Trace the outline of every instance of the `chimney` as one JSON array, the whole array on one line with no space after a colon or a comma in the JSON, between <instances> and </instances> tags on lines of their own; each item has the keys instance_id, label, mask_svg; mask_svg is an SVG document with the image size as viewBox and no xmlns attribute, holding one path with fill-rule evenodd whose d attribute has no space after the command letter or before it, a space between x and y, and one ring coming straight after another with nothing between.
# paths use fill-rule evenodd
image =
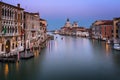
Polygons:
<instances>
[{"instance_id":1,"label":"chimney","mask_svg":"<svg viewBox=\"0 0 120 80\"><path fill-rule=\"evenodd\" d=\"M20 4L17 4L17 7L20 8Z\"/></svg>"}]
</instances>

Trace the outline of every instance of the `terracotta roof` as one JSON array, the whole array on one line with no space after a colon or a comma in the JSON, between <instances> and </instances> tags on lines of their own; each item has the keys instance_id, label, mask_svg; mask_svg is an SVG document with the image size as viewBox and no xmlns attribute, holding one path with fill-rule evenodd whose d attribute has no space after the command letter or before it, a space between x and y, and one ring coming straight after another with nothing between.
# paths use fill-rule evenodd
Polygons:
<instances>
[{"instance_id":1,"label":"terracotta roof","mask_svg":"<svg viewBox=\"0 0 120 80\"><path fill-rule=\"evenodd\" d=\"M99 21L95 21L92 25L96 26L103 25L113 25L113 20L97 20Z\"/></svg>"},{"instance_id":2,"label":"terracotta roof","mask_svg":"<svg viewBox=\"0 0 120 80\"><path fill-rule=\"evenodd\" d=\"M106 21L100 25L113 25L113 21L111 20L107 21Z\"/></svg>"}]
</instances>

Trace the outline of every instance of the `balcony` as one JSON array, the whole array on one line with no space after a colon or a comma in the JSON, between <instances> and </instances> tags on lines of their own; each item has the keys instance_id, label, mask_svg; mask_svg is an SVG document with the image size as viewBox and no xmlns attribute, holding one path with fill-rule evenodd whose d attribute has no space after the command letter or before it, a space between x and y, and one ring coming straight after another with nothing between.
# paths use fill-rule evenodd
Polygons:
<instances>
[{"instance_id":1,"label":"balcony","mask_svg":"<svg viewBox=\"0 0 120 80\"><path fill-rule=\"evenodd\" d=\"M30 29L30 31L35 32L40 30L38 29L32 28L34 29Z\"/></svg>"},{"instance_id":2,"label":"balcony","mask_svg":"<svg viewBox=\"0 0 120 80\"><path fill-rule=\"evenodd\" d=\"M5 34L0 34L0 36L9 37L18 36L20 34L16 33L7 33Z\"/></svg>"}]
</instances>

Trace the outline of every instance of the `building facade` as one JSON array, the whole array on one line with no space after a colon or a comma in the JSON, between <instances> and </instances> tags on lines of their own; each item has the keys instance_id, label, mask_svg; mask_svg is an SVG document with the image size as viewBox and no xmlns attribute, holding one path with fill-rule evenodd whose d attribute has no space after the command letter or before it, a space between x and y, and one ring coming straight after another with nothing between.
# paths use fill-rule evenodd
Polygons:
<instances>
[{"instance_id":1,"label":"building facade","mask_svg":"<svg viewBox=\"0 0 120 80\"><path fill-rule=\"evenodd\" d=\"M40 41L41 43L45 41L47 38L47 21L41 18L40 17L39 23L40 21Z\"/></svg>"},{"instance_id":2,"label":"building facade","mask_svg":"<svg viewBox=\"0 0 120 80\"><path fill-rule=\"evenodd\" d=\"M99 20L97 21L96 21L92 24L91 28L92 32L92 38L96 39L100 39L101 37L101 26L99 25L103 24L103 21Z\"/></svg>"},{"instance_id":3,"label":"building facade","mask_svg":"<svg viewBox=\"0 0 120 80\"><path fill-rule=\"evenodd\" d=\"M61 28L60 33L60 34L65 35L78 36L82 36L86 37L84 36L88 37L89 36L89 32L87 32L87 29L83 27L79 27L78 23L76 22L75 22L71 25L69 20L68 18L64 26Z\"/></svg>"},{"instance_id":4,"label":"building facade","mask_svg":"<svg viewBox=\"0 0 120 80\"><path fill-rule=\"evenodd\" d=\"M108 39L112 40L113 38L113 32L112 34L113 28L113 21L111 20L107 20L106 22L105 20L103 24L101 24L101 39L104 40L108 40Z\"/></svg>"},{"instance_id":5,"label":"building facade","mask_svg":"<svg viewBox=\"0 0 120 80\"><path fill-rule=\"evenodd\" d=\"M120 18L114 18L113 21L114 28L113 31L114 43L120 43L120 29L119 25L120 21Z\"/></svg>"},{"instance_id":6,"label":"building facade","mask_svg":"<svg viewBox=\"0 0 120 80\"><path fill-rule=\"evenodd\" d=\"M113 29L113 21L111 20L97 20L99 21L95 21L92 25L91 27L92 33L92 38L105 40L110 39L114 38L113 37L112 31Z\"/></svg>"},{"instance_id":7,"label":"building facade","mask_svg":"<svg viewBox=\"0 0 120 80\"><path fill-rule=\"evenodd\" d=\"M0 54L3 54L7 56L14 55L16 55L18 52L19 50L19 52L24 51L24 31L23 33L24 27L24 9L20 7L20 4L19 4L16 6L11 5L3 2L0 2Z\"/></svg>"},{"instance_id":8,"label":"building facade","mask_svg":"<svg viewBox=\"0 0 120 80\"><path fill-rule=\"evenodd\" d=\"M26 12L24 13L25 17L24 15L25 23L25 49L28 50L32 49L33 50L39 47L39 36L40 38L39 34L40 36L39 31L40 33L39 24L39 16L40 18L39 13L32 13Z\"/></svg>"},{"instance_id":9,"label":"building facade","mask_svg":"<svg viewBox=\"0 0 120 80\"><path fill-rule=\"evenodd\" d=\"M120 20L117 24L118 28L118 36L120 42Z\"/></svg>"}]
</instances>

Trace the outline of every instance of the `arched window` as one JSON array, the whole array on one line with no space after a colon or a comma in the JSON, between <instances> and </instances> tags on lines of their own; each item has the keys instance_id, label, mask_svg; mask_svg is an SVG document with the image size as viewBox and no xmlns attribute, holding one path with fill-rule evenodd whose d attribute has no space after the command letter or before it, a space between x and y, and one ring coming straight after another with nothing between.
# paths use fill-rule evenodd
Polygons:
<instances>
[{"instance_id":1,"label":"arched window","mask_svg":"<svg viewBox=\"0 0 120 80\"><path fill-rule=\"evenodd\" d=\"M29 44L28 42L27 48L29 49Z\"/></svg>"},{"instance_id":2,"label":"arched window","mask_svg":"<svg viewBox=\"0 0 120 80\"><path fill-rule=\"evenodd\" d=\"M2 31L0 32L3 32L4 28L4 26L2 26Z\"/></svg>"},{"instance_id":3,"label":"arched window","mask_svg":"<svg viewBox=\"0 0 120 80\"><path fill-rule=\"evenodd\" d=\"M6 16L8 16L8 10L6 8Z\"/></svg>"},{"instance_id":4,"label":"arched window","mask_svg":"<svg viewBox=\"0 0 120 80\"><path fill-rule=\"evenodd\" d=\"M5 8L5 17L7 14L7 12Z\"/></svg>"},{"instance_id":5,"label":"arched window","mask_svg":"<svg viewBox=\"0 0 120 80\"><path fill-rule=\"evenodd\" d=\"M17 12L15 12L15 19L17 19Z\"/></svg>"},{"instance_id":6,"label":"arched window","mask_svg":"<svg viewBox=\"0 0 120 80\"><path fill-rule=\"evenodd\" d=\"M11 27L11 33L13 33L13 27Z\"/></svg>"},{"instance_id":7,"label":"arched window","mask_svg":"<svg viewBox=\"0 0 120 80\"><path fill-rule=\"evenodd\" d=\"M9 32L10 28L8 27L8 34L10 31Z\"/></svg>"},{"instance_id":8,"label":"arched window","mask_svg":"<svg viewBox=\"0 0 120 80\"><path fill-rule=\"evenodd\" d=\"M11 25L9 31L11 34Z\"/></svg>"},{"instance_id":9,"label":"arched window","mask_svg":"<svg viewBox=\"0 0 120 80\"><path fill-rule=\"evenodd\" d=\"M11 16L11 9L10 12L9 11L10 14L10 18Z\"/></svg>"},{"instance_id":10,"label":"arched window","mask_svg":"<svg viewBox=\"0 0 120 80\"><path fill-rule=\"evenodd\" d=\"M13 14L14 14L12 10L11 15L12 19L13 18Z\"/></svg>"},{"instance_id":11,"label":"arched window","mask_svg":"<svg viewBox=\"0 0 120 80\"><path fill-rule=\"evenodd\" d=\"M13 34L15 32L15 28L13 26Z\"/></svg>"},{"instance_id":12,"label":"arched window","mask_svg":"<svg viewBox=\"0 0 120 80\"><path fill-rule=\"evenodd\" d=\"M17 25L15 28L15 32L17 33Z\"/></svg>"},{"instance_id":13,"label":"arched window","mask_svg":"<svg viewBox=\"0 0 120 80\"><path fill-rule=\"evenodd\" d=\"M14 49L14 42L12 45L12 49Z\"/></svg>"},{"instance_id":14,"label":"arched window","mask_svg":"<svg viewBox=\"0 0 120 80\"><path fill-rule=\"evenodd\" d=\"M4 16L4 8L2 8L2 16Z\"/></svg>"},{"instance_id":15,"label":"arched window","mask_svg":"<svg viewBox=\"0 0 120 80\"><path fill-rule=\"evenodd\" d=\"M9 8L7 11L7 15L9 18Z\"/></svg>"},{"instance_id":16,"label":"arched window","mask_svg":"<svg viewBox=\"0 0 120 80\"><path fill-rule=\"evenodd\" d=\"M8 27L5 26L4 28L6 29L6 33L8 33Z\"/></svg>"},{"instance_id":17,"label":"arched window","mask_svg":"<svg viewBox=\"0 0 120 80\"><path fill-rule=\"evenodd\" d=\"M4 51L4 44L2 44L2 48L1 51Z\"/></svg>"},{"instance_id":18,"label":"arched window","mask_svg":"<svg viewBox=\"0 0 120 80\"><path fill-rule=\"evenodd\" d=\"M10 18L9 13L10 12L8 8L8 18L9 16Z\"/></svg>"},{"instance_id":19,"label":"arched window","mask_svg":"<svg viewBox=\"0 0 120 80\"><path fill-rule=\"evenodd\" d=\"M17 48L17 43L16 46Z\"/></svg>"}]
</instances>

